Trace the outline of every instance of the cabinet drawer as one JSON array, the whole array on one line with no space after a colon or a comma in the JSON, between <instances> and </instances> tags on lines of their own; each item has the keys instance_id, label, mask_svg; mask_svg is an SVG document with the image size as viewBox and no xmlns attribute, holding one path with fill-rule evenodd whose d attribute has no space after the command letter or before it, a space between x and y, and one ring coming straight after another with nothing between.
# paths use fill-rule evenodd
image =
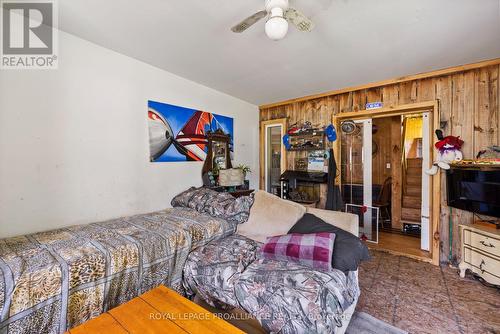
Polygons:
<instances>
[{"instance_id":1,"label":"cabinet drawer","mask_svg":"<svg viewBox=\"0 0 500 334\"><path fill-rule=\"evenodd\" d=\"M469 264L482 271L483 270L499 278L500 278L500 260L489 257L467 247L464 247L464 258L465 262Z\"/></svg>"},{"instance_id":2,"label":"cabinet drawer","mask_svg":"<svg viewBox=\"0 0 500 334\"><path fill-rule=\"evenodd\" d=\"M500 240L492 238L474 231L468 230L464 230L464 238L465 238L464 242L465 244L479 249L483 251L494 255L500 257Z\"/></svg>"}]
</instances>

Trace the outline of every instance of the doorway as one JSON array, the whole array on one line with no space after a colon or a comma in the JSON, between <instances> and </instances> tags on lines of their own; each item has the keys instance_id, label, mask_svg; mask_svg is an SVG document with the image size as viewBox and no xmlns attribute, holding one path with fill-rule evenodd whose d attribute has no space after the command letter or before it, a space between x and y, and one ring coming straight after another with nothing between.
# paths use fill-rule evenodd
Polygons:
<instances>
[{"instance_id":1,"label":"doorway","mask_svg":"<svg viewBox=\"0 0 500 334\"><path fill-rule=\"evenodd\" d=\"M430 176L426 174L424 166L429 166L430 158L430 150L429 113L424 113L417 114L401 115L373 119L372 141L375 148L372 151L372 161L374 204L380 211L380 230L379 243L372 248L380 248L400 252L419 257L429 258L429 226L430 197L428 192Z\"/></svg>"},{"instance_id":2,"label":"doorway","mask_svg":"<svg viewBox=\"0 0 500 334\"><path fill-rule=\"evenodd\" d=\"M422 259L431 262L439 251L431 237L437 229L437 223L439 208L432 208L432 189L437 185L425 171L431 166L433 153L431 141L433 130L437 123L433 122L433 109L425 108L415 110L402 106L403 110L399 112L393 109L354 113L337 116L334 121L340 133L340 145L337 144L340 155L340 181L345 210L358 215L360 226L360 238L366 241L369 247L381 249Z\"/></svg>"},{"instance_id":3,"label":"doorway","mask_svg":"<svg viewBox=\"0 0 500 334\"><path fill-rule=\"evenodd\" d=\"M282 141L282 138L286 130L286 119L278 119L261 122L260 136L261 146L265 148L261 152L261 159L264 163L261 168L261 184L260 188L275 195L280 196L280 176L286 169L286 151Z\"/></svg>"}]
</instances>

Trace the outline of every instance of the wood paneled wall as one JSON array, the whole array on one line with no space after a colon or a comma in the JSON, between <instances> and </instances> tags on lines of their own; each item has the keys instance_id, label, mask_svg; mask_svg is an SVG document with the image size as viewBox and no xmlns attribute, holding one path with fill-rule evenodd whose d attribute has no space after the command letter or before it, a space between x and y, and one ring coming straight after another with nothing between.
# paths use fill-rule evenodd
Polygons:
<instances>
[{"instance_id":1,"label":"wood paneled wall","mask_svg":"<svg viewBox=\"0 0 500 334\"><path fill-rule=\"evenodd\" d=\"M383 185L384 181L389 177L391 177L391 168L387 168L387 163L391 163L392 150L390 133L391 129L391 117L386 117L388 118L373 119L373 125L377 127L377 131L373 135L373 140L378 147L378 150L373 157L372 165L373 175L373 184ZM397 137L401 141L401 135Z\"/></svg>"},{"instance_id":2,"label":"wood paneled wall","mask_svg":"<svg viewBox=\"0 0 500 334\"><path fill-rule=\"evenodd\" d=\"M261 121L287 117L289 124L306 119L315 124L330 124L334 114L364 110L366 103L380 101L384 102L384 107L435 100L439 101L441 127L446 135L460 136L465 142L462 149L465 159L473 159L478 152L488 146L500 144L500 136L499 125L500 121L499 102L500 89L499 83L500 59L472 65L464 66L451 71L445 70L417 75L411 79L402 78L383 82L378 86L370 84L360 88L346 89L313 97L293 100L286 103L262 106L260 116ZM456 264L460 258L458 224L473 221L473 215L465 211L448 208L446 204L445 177L442 177L440 232L440 261L444 263L448 262L450 237L449 230L450 216L452 223L452 250L451 263ZM297 152L289 152L287 166L291 169Z\"/></svg>"}]
</instances>

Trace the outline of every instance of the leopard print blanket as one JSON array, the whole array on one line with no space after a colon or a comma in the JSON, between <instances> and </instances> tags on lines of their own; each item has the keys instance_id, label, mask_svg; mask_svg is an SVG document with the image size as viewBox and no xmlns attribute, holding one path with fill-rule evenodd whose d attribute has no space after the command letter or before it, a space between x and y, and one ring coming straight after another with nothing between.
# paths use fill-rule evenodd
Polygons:
<instances>
[{"instance_id":1,"label":"leopard print blanket","mask_svg":"<svg viewBox=\"0 0 500 334\"><path fill-rule=\"evenodd\" d=\"M189 252L193 249L232 234L236 231L236 223L201 213L191 209L179 207L153 213L117 219L105 222L69 227L56 230L0 240L0 333L61 333L137 296L161 284L171 287L182 293L182 271Z\"/></svg>"}]
</instances>

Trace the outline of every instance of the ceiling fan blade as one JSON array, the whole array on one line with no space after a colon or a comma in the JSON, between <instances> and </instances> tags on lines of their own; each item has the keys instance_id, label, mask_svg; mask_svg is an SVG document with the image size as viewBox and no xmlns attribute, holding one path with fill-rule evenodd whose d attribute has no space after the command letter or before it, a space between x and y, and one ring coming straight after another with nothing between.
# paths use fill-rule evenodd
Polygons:
<instances>
[{"instance_id":1,"label":"ceiling fan blade","mask_svg":"<svg viewBox=\"0 0 500 334\"><path fill-rule=\"evenodd\" d=\"M231 30L236 33L240 33L244 31L254 24L267 15L267 11L263 10L252 15L244 20L233 27L232 26Z\"/></svg>"},{"instance_id":2,"label":"ceiling fan blade","mask_svg":"<svg viewBox=\"0 0 500 334\"><path fill-rule=\"evenodd\" d=\"M311 19L310 19L304 15L304 14L293 8L289 8L285 13L284 16L287 20L296 26L300 31L309 32L313 30L314 26L314 24Z\"/></svg>"}]
</instances>

